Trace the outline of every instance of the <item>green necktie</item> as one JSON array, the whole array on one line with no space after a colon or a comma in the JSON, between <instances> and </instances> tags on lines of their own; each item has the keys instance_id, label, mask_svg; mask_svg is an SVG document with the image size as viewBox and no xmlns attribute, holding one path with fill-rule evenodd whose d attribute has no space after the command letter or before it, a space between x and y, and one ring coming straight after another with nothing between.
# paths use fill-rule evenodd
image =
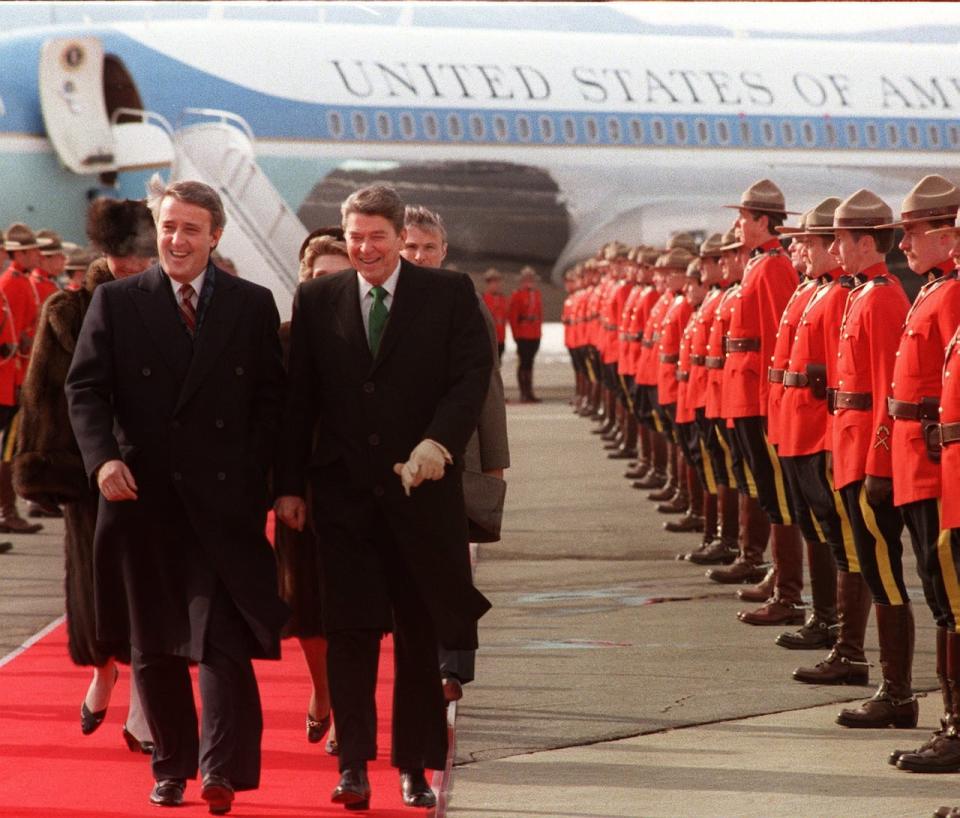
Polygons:
<instances>
[{"instance_id":1,"label":"green necktie","mask_svg":"<svg viewBox=\"0 0 960 818\"><path fill-rule=\"evenodd\" d=\"M370 291L374 299L369 312L368 327L368 337L371 354L376 357L383 332L389 313L384 301L388 293L382 286L375 286Z\"/></svg>"}]
</instances>

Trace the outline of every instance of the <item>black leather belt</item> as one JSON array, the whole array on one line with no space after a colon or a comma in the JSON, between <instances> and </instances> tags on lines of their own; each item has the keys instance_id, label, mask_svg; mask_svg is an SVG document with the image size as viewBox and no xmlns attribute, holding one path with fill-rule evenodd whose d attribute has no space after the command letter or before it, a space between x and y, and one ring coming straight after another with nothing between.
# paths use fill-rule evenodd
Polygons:
<instances>
[{"instance_id":1,"label":"black leather belt","mask_svg":"<svg viewBox=\"0 0 960 818\"><path fill-rule=\"evenodd\" d=\"M724 368L725 361L725 357L709 356L705 356L705 366L709 369L719 370Z\"/></svg>"},{"instance_id":2,"label":"black leather belt","mask_svg":"<svg viewBox=\"0 0 960 818\"><path fill-rule=\"evenodd\" d=\"M846 409L866 411L872 408L872 393L862 393L837 391L834 403L836 409Z\"/></svg>"},{"instance_id":3,"label":"black leather belt","mask_svg":"<svg viewBox=\"0 0 960 818\"><path fill-rule=\"evenodd\" d=\"M760 338L734 338L728 337L724 339L724 349L726 353L735 352L761 351Z\"/></svg>"},{"instance_id":4,"label":"black leather belt","mask_svg":"<svg viewBox=\"0 0 960 818\"><path fill-rule=\"evenodd\" d=\"M706 363L706 356L702 355L690 355L691 364L699 366L704 366Z\"/></svg>"},{"instance_id":5,"label":"black leather belt","mask_svg":"<svg viewBox=\"0 0 960 818\"><path fill-rule=\"evenodd\" d=\"M805 372L794 372L786 371L783 376L783 383L785 387L806 387L809 385L810 381Z\"/></svg>"},{"instance_id":6,"label":"black leather belt","mask_svg":"<svg viewBox=\"0 0 960 818\"><path fill-rule=\"evenodd\" d=\"M939 417L940 401L936 398L924 398L918 403L901 401L888 397L887 402L888 413L895 419L916 420L931 420L936 421Z\"/></svg>"},{"instance_id":7,"label":"black leather belt","mask_svg":"<svg viewBox=\"0 0 960 818\"><path fill-rule=\"evenodd\" d=\"M676 380L679 382L685 382L689 381L690 377L690 371L683 371L678 369L676 372Z\"/></svg>"},{"instance_id":8,"label":"black leather belt","mask_svg":"<svg viewBox=\"0 0 960 818\"><path fill-rule=\"evenodd\" d=\"M679 354L664 353L660 353L659 359L661 363L673 364L678 363L679 359Z\"/></svg>"},{"instance_id":9,"label":"black leather belt","mask_svg":"<svg viewBox=\"0 0 960 818\"><path fill-rule=\"evenodd\" d=\"M768 381L771 383L783 383L784 381L785 370L768 367Z\"/></svg>"}]
</instances>

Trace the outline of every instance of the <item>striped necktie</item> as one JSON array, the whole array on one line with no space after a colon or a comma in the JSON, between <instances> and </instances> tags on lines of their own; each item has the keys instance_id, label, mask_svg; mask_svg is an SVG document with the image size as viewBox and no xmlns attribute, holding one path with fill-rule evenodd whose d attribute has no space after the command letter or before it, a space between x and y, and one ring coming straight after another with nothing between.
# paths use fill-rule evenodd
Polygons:
<instances>
[{"instance_id":1,"label":"striped necktie","mask_svg":"<svg viewBox=\"0 0 960 818\"><path fill-rule=\"evenodd\" d=\"M179 291L179 309L189 333L193 337L196 330L196 310L193 301L195 292L191 284L185 283L180 286Z\"/></svg>"}]
</instances>

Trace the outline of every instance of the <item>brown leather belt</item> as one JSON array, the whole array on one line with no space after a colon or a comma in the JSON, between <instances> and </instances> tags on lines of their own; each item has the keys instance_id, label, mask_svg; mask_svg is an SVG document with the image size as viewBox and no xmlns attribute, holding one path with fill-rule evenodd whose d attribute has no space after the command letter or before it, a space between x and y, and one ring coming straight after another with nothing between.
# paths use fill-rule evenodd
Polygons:
<instances>
[{"instance_id":1,"label":"brown leather belt","mask_svg":"<svg viewBox=\"0 0 960 818\"><path fill-rule=\"evenodd\" d=\"M652 334L651 339L654 342L658 341L661 336L661 332L657 331Z\"/></svg>"},{"instance_id":2,"label":"brown leather belt","mask_svg":"<svg viewBox=\"0 0 960 818\"><path fill-rule=\"evenodd\" d=\"M679 359L679 354L664 353L660 353L659 357L660 363L673 364L678 363Z\"/></svg>"},{"instance_id":3,"label":"brown leather belt","mask_svg":"<svg viewBox=\"0 0 960 818\"><path fill-rule=\"evenodd\" d=\"M786 371L783 376L783 383L785 387L806 387L809 385L810 381L806 373L800 372L794 372Z\"/></svg>"},{"instance_id":4,"label":"brown leather belt","mask_svg":"<svg viewBox=\"0 0 960 818\"><path fill-rule=\"evenodd\" d=\"M948 445L960 442L960 421L951 423L939 424L941 441L942 445Z\"/></svg>"},{"instance_id":5,"label":"brown leather belt","mask_svg":"<svg viewBox=\"0 0 960 818\"><path fill-rule=\"evenodd\" d=\"M689 381L690 377L690 372L688 371L676 370L676 380L679 382L685 382Z\"/></svg>"},{"instance_id":6,"label":"brown leather belt","mask_svg":"<svg viewBox=\"0 0 960 818\"><path fill-rule=\"evenodd\" d=\"M834 404L836 409L846 409L866 411L872 408L872 393L862 393L837 391Z\"/></svg>"},{"instance_id":7,"label":"brown leather belt","mask_svg":"<svg viewBox=\"0 0 960 818\"><path fill-rule=\"evenodd\" d=\"M654 340L650 339L652 340L643 340L641 345L645 348L653 348L654 344L655 344Z\"/></svg>"},{"instance_id":8,"label":"brown leather belt","mask_svg":"<svg viewBox=\"0 0 960 818\"><path fill-rule=\"evenodd\" d=\"M784 381L785 369L776 369L772 367L768 367L768 381L771 383L783 383Z\"/></svg>"},{"instance_id":9,"label":"brown leather belt","mask_svg":"<svg viewBox=\"0 0 960 818\"><path fill-rule=\"evenodd\" d=\"M918 403L901 401L888 397L887 402L888 413L895 419L916 420L932 420L936 421L939 417L939 400L935 398L924 398Z\"/></svg>"},{"instance_id":10,"label":"brown leather belt","mask_svg":"<svg viewBox=\"0 0 960 818\"><path fill-rule=\"evenodd\" d=\"M761 351L760 338L734 338L728 337L724 339L724 349L726 353L735 352L740 352Z\"/></svg>"},{"instance_id":11,"label":"brown leather belt","mask_svg":"<svg viewBox=\"0 0 960 818\"><path fill-rule=\"evenodd\" d=\"M719 370L724 368L725 361L725 357L709 356L705 356L705 366L709 369Z\"/></svg>"},{"instance_id":12,"label":"brown leather belt","mask_svg":"<svg viewBox=\"0 0 960 818\"><path fill-rule=\"evenodd\" d=\"M706 362L706 356L702 355L693 355L693 353L690 357L691 362L693 365L704 366Z\"/></svg>"}]
</instances>

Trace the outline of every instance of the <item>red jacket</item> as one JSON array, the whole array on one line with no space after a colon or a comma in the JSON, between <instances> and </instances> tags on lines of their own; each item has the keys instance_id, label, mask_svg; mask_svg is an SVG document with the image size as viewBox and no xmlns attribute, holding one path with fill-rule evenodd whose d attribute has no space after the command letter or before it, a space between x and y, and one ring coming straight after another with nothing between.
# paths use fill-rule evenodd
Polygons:
<instances>
[{"instance_id":1,"label":"red jacket","mask_svg":"<svg viewBox=\"0 0 960 818\"><path fill-rule=\"evenodd\" d=\"M716 419L725 418L723 411L723 397L725 382L725 354L723 348L723 341L726 336L730 312L730 302L736 297L740 284L736 282L724 290L717 304L708 334L708 341L705 356L710 359L705 362L707 369L707 382L706 417ZM719 368L712 366L713 359L719 359L722 364Z\"/></svg>"},{"instance_id":2,"label":"red jacket","mask_svg":"<svg viewBox=\"0 0 960 818\"><path fill-rule=\"evenodd\" d=\"M758 350L728 351L725 367L723 398L723 416L727 418L762 416L766 414L768 406L769 383L767 379L767 366L773 353L779 321L789 299L797 286L798 276L790 261L781 249L777 239L772 239L755 250L760 252L747 265L737 294L730 302L728 336L729 341L745 341L759 346Z\"/></svg>"},{"instance_id":3,"label":"red jacket","mask_svg":"<svg viewBox=\"0 0 960 818\"><path fill-rule=\"evenodd\" d=\"M39 313L39 307L29 273L12 261L8 268L0 277L0 289L8 301L18 342L16 384L18 388L23 382L29 362Z\"/></svg>"},{"instance_id":4,"label":"red jacket","mask_svg":"<svg viewBox=\"0 0 960 818\"><path fill-rule=\"evenodd\" d=\"M694 388L695 384L692 375L693 366L691 361L692 353L692 347L698 323L699 308L692 311L686 325L683 330L680 343L679 360L677 366L676 377L678 382L676 419L677 423L692 423L696 417L694 404L698 398ZM696 369L706 372L701 366Z\"/></svg>"},{"instance_id":5,"label":"red jacket","mask_svg":"<svg viewBox=\"0 0 960 818\"><path fill-rule=\"evenodd\" d=\"M917 404L924 398L940 399L944 350L960 324L960 281L951 267L943 276L921 289L907 315L895 359L890 395L896 400ZM893 423L892 446L894 501L897 506L921 500L940 497L940 467L928 458L920 420L894 418Z\"/></svg>"},{"instance_id":6,"label":"red jacket","mask_svg":"<svg viewBox=\"0 0 960 818\"><path fill-rule=\"evenodd\" d=\"M507 297L502 294L496 294L489 292L485 292L482 297L484 302L488 308L493 317L496 329L497 343L504 343L506 336L506 326L508 317L509 303ZM567 303L565 300L564 309L566 310Z\"/></svg>"},{"instance_id":7,"label":"red jacket","mask_svg":"<svg viewBox=\"0 0 960 818\"><path fill-rule=\"evenodd\" d=\"M702 303L692 317L692 322L690 345L690 373L686 399L692 410L706 406L707 398L709 371L706 367L705 358L708 353L709 336L716 314L716 309L725 291L718 286L714 286L707 293Z\"/></svg>"},{"instance_id":8,"label":"red jacket","mask_svg":"<svg viewBox=\"0 0 960 818\"><path fill-rule=\"evenodd\" d=\"M841 267L828 272L829 283L821 283L808 302L796 329L786 369L790 373L807 375L807 365L826 366L826 385L836 387L837 350L839 343L839 329L852 281L851 276L840 282ZM781 456L804 456L832 449L832 416L827 412L827 399L815 397L810 387L785 387L780 410L780 436L778 452Z\"/></svg>"},{"instance_id":9,"label":"red jacket","mask_svg":"<svg viewBox=\"0 0 960 818\"><path fill-rule=\"evenodd\" d=\"M960 423L960 328L947 346L942 374L942 387L940 419L943 423ZM960 442L943 446L940 467L944 483L950 486L950 490L943 491L941 497L941 529L960 529L960 493L955 484L960 471Z\"/></svg>"},{"instance_id":10,"label":"red jacket","mask_svg":"<svg viewBox=\"0 0 960 818\"><path fill-rule=\"evenodd\" d=\"M34 291L38 302L38 311L48 297L60 289L54 280L43 271L39 269L34 269L31 273L30 280L34 287Z\"/></svg>"},{"instance_id":11,"label":"red jacket","mask_svg":"<svg viewBox=\"0 0 960 818\"><path fill-rule=\"evenodd\" d=\"M617 363L620 355L620 322L625 304L634 287L633 281L622 281L615 284L610 293L609 298L605 306L605 314L602 320L604 325L605 339L603 354L604 364Z\"/></svg>"},{"instance_id":12,"label":"red jacket","mask_svg":"<svg viewBox=\"0 0 960 818\"><path fill-rule=\"evenodd\" d=\"M637 361L635 377L636 383L645 386L656 386L658 370L658 349L661 323L674 298L674 294L668 290L658 295L651 309L644 327L640 355Z\"/></svg>"},{"instance_id":13,"label":"red jacket","mask_svg":"<svg viewBox=\"0 0 960 818\"><path fill-rule=\"evenodd\" d=\"M850 292L840 332L837 365L838 403L844 393L870 394L872 405L867 410L837 407L834 422L833 456L835 487L839 489L868 475L891 478L892 474L891 443L892 422L887 410L886 400L892 377L899 335L891 329L902 326L910 305L898 279L891 275L882 262L860 273L857 278L868 280Z\"/></svg>"},{"instance_id":14,"label":"red jacket","mask_svg":"<svg viewBox=\"0 0 960 818\"><path fill-rule=\"evenodd\" d=\"M661 324L659 341L656 347L658 401L661 405L676 404L678 396L678 383L676 375L678 364L681 339L685 328L693 310L683 293L676 293L673 298Z\"/></svg>"},{"instance_id":15,"label":"red jacket","mask_svg":"<svg viewBox=\"0 0 960 818\"><path fill-rule=\"evenodd\" d=\"M512 334L515 340L535 340L541 338L542 315L542 304L540 291L532 287L523 287L512 294L509 304L509 321Z\"/></svg>"},{"instance_id":16,"label":"red jacket","mask_svg":"<svg viewBox=\"0 0 960 818\"><path fill-rule=\"evenodd\" d=\"M12 310L5 296L0 290L0 406L14 406L17 402L16 398L18 363L18 335L14 326Z\"/></svg>"},{"instance_id":17,"label":"red jacket","mask_svg":"<svg viewBox=\"0 0 960 818\"><path fill-rule=\"evenodd\" d=\"M643 328L636 328L637 318L641 301L645 288L639 285L634 285L631 290L623 307L618 328L619 333L618 372L621 376L633 375L633 348L635 344L639 347L639 340L634 340L636 334L640 333Z\"/></svg>"},{"instance_id":18,"label":"red jacket","mask_svg":"<svg viewBox=\"0 0 960 818\"><path fill-rule=\"evenodd\" d=\"M817 280L807 279L799 285L791 296L781 317L776 335L773 355L770 360L768 407L767 412L767 435L769 443L776 446L780 442L781 407L784 391L782 377L787 366L794 337L801 315L817 288Z\"/></svg>"}]
</instances>

